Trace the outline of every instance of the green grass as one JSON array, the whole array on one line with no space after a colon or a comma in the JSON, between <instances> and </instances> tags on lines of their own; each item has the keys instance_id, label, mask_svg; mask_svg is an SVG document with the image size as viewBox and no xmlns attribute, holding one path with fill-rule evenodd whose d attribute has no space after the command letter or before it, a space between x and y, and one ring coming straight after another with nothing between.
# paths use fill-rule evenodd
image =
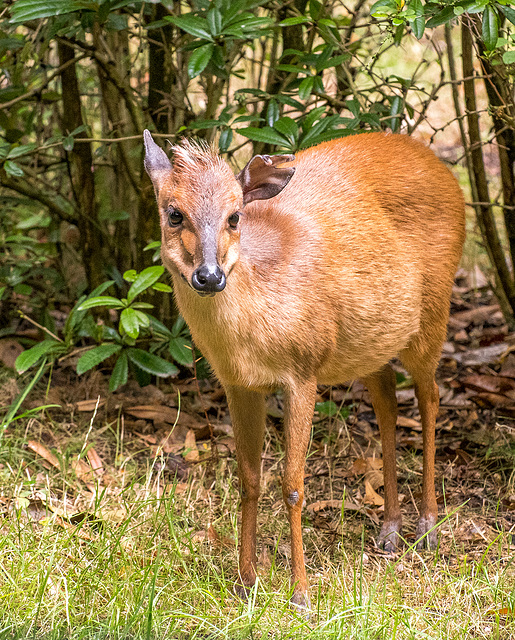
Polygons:
<instances>
[{"instance_id":1,"label":"green grass","mask_svg":"<svg viewBox=\"0 0 515 640\"><path fill-rule=\"evenodd\" d=\"M280 493L281 448L272 431L267 437L263 490L259 516L259 580L247 603L240 602L232 593L237 570L238 497L235 461L221 449L218 460L200 462L187 482L177 482L168 475L159 456L155 459L126 433L122 442L120 424L98 421L91 425L55 420L43 415L11 425L0 448L0 640L28 638L51 640L256 638L443 639L508 639L515 637L515 558L507 529L495 530L496 498L489 484L483 505L470 509L460 497L446 507L450 516L441 527L441 545L437 554L408 552L391 560L375 550L372 541L378 530L363 514L336 512L330 528L305 514L306 557L313 609L309 620L289 608L288 530ZM82 450L87 431L89 440L102 455L106 472L101 486L88 486L74 475L72 464ZM321 460L315 454L307 464L315 473L306 481L308 501L341 496L341 486L329 476L317 477L316 466ZM420 456L400 453L401 492L419 483ZM45 443L59 457L60 469L48 468L25 444L31 438ZM462 539L463 522L490 522L482 538ZM328 459L341 448L345 433L328 439ZM404 506L407 531L413 529L416 515L410 503ZM470 482L471 494L492 478L486 476Z\"/></svg>"}]
</instances>

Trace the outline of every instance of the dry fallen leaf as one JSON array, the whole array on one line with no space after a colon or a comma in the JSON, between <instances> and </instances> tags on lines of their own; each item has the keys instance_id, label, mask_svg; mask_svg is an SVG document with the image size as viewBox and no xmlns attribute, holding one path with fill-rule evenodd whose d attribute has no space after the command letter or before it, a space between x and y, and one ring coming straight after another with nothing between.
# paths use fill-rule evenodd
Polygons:
<instances>
[{"instance_id":1,"label":"dry fallen leaf","mask_svg":"<svg viewBox=\"0 0 515 640\"><path fill-rule=\"evenodd\" d=\"M415 430L421 429L421 425L420 421L400 415L399 415L397 419L397 426L414 429Z\"/></svg>"},{"instance_id":2,"label":"dry fallen leaf","mask_svg":"<svg viewBox=\"0 0 515 640\"><path fill-rule=\"evenodd\" d=\"M177 410L161 405L141 405L128 408L125 409L125 412L134 417L140 419L144 419L173 424L177 421Z\"/></svg>"},{"instance_id":3,"label":"dry fallen leaf","mask_svg":"<svg viewBox=\"0 0 515 640\"><path fill-rule=\"evenodd\" d=\"M98 399L93 399L80 401L75 404L76 409L81 412L89 412L94 411L98 403L98 408L102 407L105 403L105 399L100 399L96 398Z\"/></svg>"},{"instance_id":4,"label":"dry fallen leaf","mask_svg":"<svg viewBox=\"0 0 515 640\"><path fill-rule=\"evenodd\" d=\"M184 457L185 461L190 462L195 462L199 460L199 452L196 444L195 433L191 428L187 434L184 443L184 451L185 449Z\"/></svg>"},{"instance_id":5,"label":"dry fallen leaf","mask_svg":"<svg viewBox=\"0 0 515 640\"><path fill-rule=\"evenodd\" d=\"M364 502L376 506L384 506L384 498L377 493L374 489L372 485L369 480L365 479L365 493Z\"/></svg>"},{"instance_id":6,"label":"dry fallen leaf","mask_svg":"<svg viewBox=\"0 0 515 640\"><path fill-rule=\"evenodd\" d=\"M87 452L87 456L90 464L95 474L100 478L104 473L103 465L101 460L97 452L93 448L89 448Z\"/></svg>"},{"instance_id":7,"label":"dry fallen leaf","mask_svg":"<svg viewBox=\"0 0 515 640\"><path fill-rule=\"evenodd\" d=\"M34 451L51 465L58 469L60 469L59 461L56 456L43 445L37 441L29 440L27 444L28 448Z\"/></svg>"},{"instance_id":8,"label":"dry fallen leaf","mask_svg":"<svg viewBox=\"0 0 515 640\"><path fill-rule=\"evenodd\" d=\"M305 508L312 513L316 513L322 510L327 509L333 509L342 510L342 500L334 499L330 499L326 500L322 500L312 503ZM359 511L363 508L351 501L345 500L343 503L344 510L354 510Z\"/></svg>"}]
</instances>

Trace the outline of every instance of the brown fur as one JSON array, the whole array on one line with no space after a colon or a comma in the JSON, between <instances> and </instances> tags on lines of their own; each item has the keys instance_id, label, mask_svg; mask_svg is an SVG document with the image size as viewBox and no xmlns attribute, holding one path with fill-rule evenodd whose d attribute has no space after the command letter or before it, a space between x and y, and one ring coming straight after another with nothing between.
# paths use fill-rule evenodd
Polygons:
<instances>
[{"instance_id":1,"label":"brown fur","mask_svg":"<svg viewBox=\"0 0 515 640\"><path fill-rule=\"evenodd\" d=\"M405 136L373 133L335 140L298 153L294 162L295 172L289 183L275 198L253 202L245 207L238 230L228 228L227 217L243 207L242 190L225 163L210 151L187 143L176 149L174 167L164 179L155 182L162 222L162 258L173 277L176 300L195 340L227 391L236 439L240 478L245 492L242 502L242 539L240 555L240 579L245 588L255 583L255 524L260 473L260 457L264 428L264 392L284 388L287 407L285 422L286 452L283 491L292 531L292 571L297 605L308 601L302 546L300 515L304 496L303 475L317 383L336 384L361 377L370 389L383 440L385 483L385 521L378 540L389 550L398 544L401 522L397 493L395 463L396 383L388 360L398 355L414 378L422 418L425 448L421 517L418 532L434 545L437 510L434 489L434 425L439 401L434 376L446 330L451 288L464 240L464 201L456 181L442 163L421 144ZM188 283L209 243L227 277L226 289L210 298L200 298ZM181 230L168 226L166 210L170 203L186 216Z\"/></svg>"}]
</instances>

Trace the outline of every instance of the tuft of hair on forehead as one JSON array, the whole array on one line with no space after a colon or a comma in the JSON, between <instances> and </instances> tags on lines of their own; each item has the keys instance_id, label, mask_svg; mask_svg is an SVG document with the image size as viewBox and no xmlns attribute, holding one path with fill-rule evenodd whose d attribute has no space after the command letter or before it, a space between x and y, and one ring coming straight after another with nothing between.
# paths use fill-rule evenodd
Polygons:
<instances>
[{"instance_id":1,"label":"tuft of hair on forehead","mask_svg":"<svg viewBox=\"0 0 515 640\"><path fill-rule=\"evenodd\" d=\"M182 139L180 143L172 146L174 170L183 173L194 173L200 170L211 170L224 169L228 168L227 164L218 154L214 147L203 141L194 141L186 139Z\"/></svg>"}]
</instances>

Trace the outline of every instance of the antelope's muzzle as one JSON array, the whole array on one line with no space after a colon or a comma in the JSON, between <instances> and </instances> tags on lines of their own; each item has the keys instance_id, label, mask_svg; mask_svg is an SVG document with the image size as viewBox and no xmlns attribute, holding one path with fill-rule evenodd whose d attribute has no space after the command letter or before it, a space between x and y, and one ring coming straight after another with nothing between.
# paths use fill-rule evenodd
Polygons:
<instances>
[{"instance_id":1,"label":"antelope's muzzle","mask_svg":"<svg viewBox=\"0 0 515 640\"><path fill-rule=\"evenodd\" d=\"M226 285L226 278L224 273L218 265L210 265L204 264L194 271L191 281L192 287L201 295L213 295L223 290Z\"/></svg>"}]
</instances>

